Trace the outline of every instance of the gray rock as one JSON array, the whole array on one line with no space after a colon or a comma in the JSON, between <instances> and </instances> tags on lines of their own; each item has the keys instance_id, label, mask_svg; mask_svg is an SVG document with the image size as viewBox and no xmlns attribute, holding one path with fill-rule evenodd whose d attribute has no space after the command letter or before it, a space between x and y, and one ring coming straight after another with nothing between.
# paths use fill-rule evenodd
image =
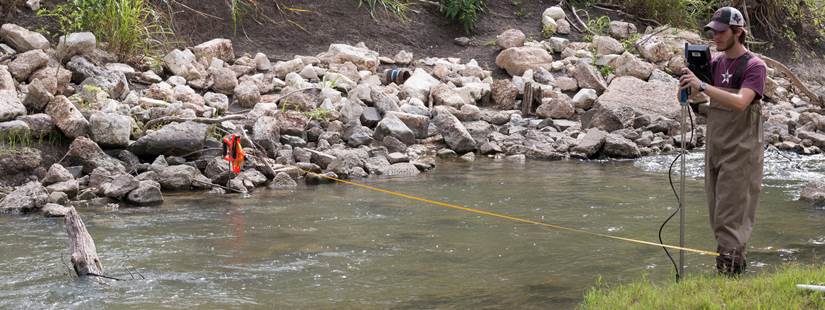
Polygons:
<instances>
[{"instance_id":1,"label":"gray rock","mask_svg":"<svg viewBox=\"0 0 825 310\"><path fill-rule=\"evenodd\" d=\"M409 158L406 154L399 152L395 152L388 154L387 159L390 164L392 164L404 162L409 162Z\"/></svg>"},{"instance_id":2,"label":"gray rock","mask_svg":"<svg viewBox=\"0 0 825 310\"><path fill-rule=\"evenodd\" d=\"M346 100L343 104L340 110L341 116L341 122L348 123L352 121L360 120L360 118L365 109L365 106L359 102L355 100Z\"/></svg>"},{"instance_id":3,"label":"gray rock","mask_svg":"<svg viewBox=\"0 0 825 310\"><path fill-rule=\"evenodd\" d=\"M0 122L5 121L12 120L19 116L24 115L27 113L25 106L22 104L17 96L16 91L10 90L0 90Z\"/></svg>"},{"instance_id":4,"label":"gray rock","mask_svg":"<svg viewBox=\"0 0 825 310\"><path fill-rule=\"evenodd\" d=\"M140 181L138 187L127 194L126 199L128 202L139 205L153 205L160 204L164 201L161 189L161 185L157 182L149 180Z\"/></svg>"},{"instance_id":5,"label":"gray rock","mask_svg":"<svg viewBox=\"0 0 825 310\"><path fill-rule=\"evenodd\" d=\"M91 55L96 47L96 38L94 34L90 32L80 32L78 33L71 33L65 36L60 36L57 48L57 53L61 59L66 59L64 58L80 54L81 55Z\"/></svg>"},{"instance_id":6,"label":"gray rock","mask_svg":"<svg viewBox=\"0 0 825 310\"><path fill-rule=\"evenodd\" d=\"M45 111L54 121L56 125L67 138L76 138L89 135L89 123L83 115L72 103L69 99L64 96L55 96L47 106Z\"/></svg>"},{"instance_id":7,"label":"gray rock","mask_svg":"<svg viewBox=\"0 0 825 310\"><path fill-rule=\"evenodd\" d=\"M203 78L205 74L203 66L197 62L194 54L188 49L183 50L175 49L167 54L163 59L167 67L174 75L179 76L191 81Z\"/></svg>"},{"instance_id":8,"label":"gray rock","mask_svg":"<svg viewBox=\"0 0 825 310\"><path fill-rule=\"evenodd\" d=\"M447 148L444 148L437 151L437 156L440 158L455 158L458 156L456 152L452 150Z\"/></svg>"},{"instance_id":9,"label":"gray rock","mask_svg":"<svg viewBox=\"0 0 825 310\"><path fill-rule=\"evenodd\" d=\"M236 89L238 85L238 80L235 74L231 69L225 67L222 68L211 70L212 77L214 81L212 88L216 92L228 95L232 95Z\"/></svg>"},{"instance_id":10,"label":"gray rock","mask_svg":"<svg viewBox=\"0 0 825 310\"><path fill-rule=\"evenodd\" d=\"M595 49L597 55L620 54L624 52L624 48L622 44L614 38L607 36L594 36L592 43Z\"/></svg>"},{"instance_id":11,"label":"gray rock","mask_svg":"<svg viewBox=\"0 0 825 310\"><path fill-rule=\"evenodd\" d=\"M170 166L162 169L159 173L159 182L162 188L168 190L188 190L194 185L192 181L202 174L195 168L188 165L177 165L175 166Z\"/></svg>"},{"instance_id":12,"label":"gray rock","mask_svg":"<svg viewBox=\"0 0 825 310\"><path fill-rule=\"evenodd\" d=\"M297 184L287 173L283 172L279 172L272 181L269 186L270 189L289 189L296 188Z\"/></svg>"},{"instance_id":13,"label":"gray rock","mask_svg":"<svg viewBox=\"0 0 825 310\"><path fill-rule=\"evenodd\" d=\"M350 147L357 147L370 144L373 140L372 136L373 132L368 128L364 126L356 125L357 126L352 126L346 129L344 133L344 139Z\"/></svg>"},{"instance_id":14,"label":"gray rock","mask_svg":"<svg viewBox=\"0 0 825 310\"><path fill-rule=\"evenodd\" d=\"M71 209L63 206L59 204L51 203L47 203L42 207L41 212L45 217L65 217L66 215Z\"/></svg>"},{"instance_id":15,"label":"gray rock","mask_svg":"<svg viewBox=\"0 0 825 310\"><path fill-rule=\"evenodd\" d=\"M386 147L388 152L405 152L408 146L396 138L391 136L387 136L382 140L382 144Z\"/></svg>"},{"instance_id":16,"label":"gray rock","mask_svg":"<svg viewBox=\"0 0 825 310\"><path fill-rule=\"evenodd\" d=\"M825 204L825 182L819 181L813 181L808 183L801 189L800 196L800 200L809 202L818 205Z\"/></svg>"},{"instance_id":17,"label":"gray rock","mask_svg":"<svg viewBox=\"0 0 825 310\"><path fill-rule=\"evenodd\" d=\"M643 61L628 52L626 52L614 60L612 65L615 69L615 74L617 77L624 76L631 76L643 80L648 80L655 68L652 64Z\"/></svg>"},{"instance_id":18,"label":"gray rock","mask_svg":"<svg viewBox=\"0 0 825 310\"><path fill-rule=\"evenodd\" d=\"M234 95L235 99L240 106L246 108L252 108L260 101L261 97L260 91L255 83L247 80L239 84L234 90Z\"/></svg>"},{"instance_id":19,"label":"gray rock","mask_svg":"<svg viewBox=\"0 0 825 310\"><path fill-rule=\"evenodd\" d=\"M69 198L67 194L62 192L53 192L48 195L47 201L48 203L59 204L64 204L68 202Z\"/></svg>"},{"instance_id":20,"label":"gray rock","mask_svg":"<svg viewBox=\"0 0 825 310\"><path fill-rule=\"evenodd\" d=\"M606 82L599 72L591 65L581 60L576 66L573 76L577 80L579 87L583 88L587 88L594 89L598 93L604 92L607 88Z\"/></svg>"},{"instance_id":21,"label":"gray rock","mask_svg":"<svg viewBox=\"0 0 825 310\"><path fill-rule=\"evenodd\" d=\"M125 147L128 145L130 136L132 131L132 121L130 117L114 113L107 113L98 111L92 114L90 118L89 125L93 141L103 146L114 147Z\"/></svg>"},{"instance_id":22,"label":"gray rock","mask_svg":"<svg viewBox=\"0 0 825 310\"><path fill-rule=\"evenodd\" d=\"M5 174L9 174L22 173L31 174L33 170L39 167L42 161L41 153L38 149L26 147L22 147L13 152L3 152L0 156L0 170Z\"/></svg>"},{"instance_id":23,"label":"gray rock","mask_svg":"<svg viewBox=\"0 0 825 310\"><path fill-rule=\"evenodd\" d=\"M433 122L436 126L443 137L448 146L455 151L461 153L472 151L476 149L476 144L472 136L458 119L450 113L447 107L439 106L434 109L435 118L433 118Z\"/></svg>"},{"instance_id":24,"label":"gray rock","mask_svg":"<svg viewBox=\"0 0 825 310\"><path fill-rule=\"evenodd\" d=\"M125 173L125 167L117 160L104 153L100 147L91 140L85 137L77 137L71 144L67 153L67 157L76 161L82 163L84 172L88 173L98 168Z\"/></svg>"},{"instance_id":25,"label":"gray rock","mask_svg":"<svg viewBox=\"0 0 825 310\"><path fill-rule=\"evenodd\" d=\"M183 123L173 123L165 126L158 130L151 132L140 138L129 146L129 150L138 156L166 154L171 155L184 155L203 148L206 140L208 125L192 122L185 122Z\"/></svg>"},{"instance_id":26,"label":"gray rock","mask_svg":"<svg viewBox=\"0 0 825 310\"><path fill-rule=\"evenodd\" d=\"M387 176L392 176L405 177L414 176L420 174L420 172L416 166L410 163L395 163L383 169L382 175Z\"/></svg>"},{"instance_id":27,"label":"gray rock","mask_svg":"<svg viewBox=\"0 0 825 310\"><path fill-rule=\"evenodd\" d=\"M576 109L589 110L597 99L598 95L595 90L587 88L579 90L577 94L572 98L572 103Z\"/></svg>"},{"instance_id":28,"label":"gray rock","mask_svg":"<svg viewBox=\"0 0 825 310\"><path fill-rule=\"evenodd\" d=\"M46 186L46 189L49 193L54 192L63 192L70 196L75 196L79 189L79 182L75 179L56 183Z\"/></svg>"},{"instance_id":29,"label":"gray rock","mask_svg":"<svg viewBox=\"0 0 825 310\"><path fill-rule=\"evenodd\" d=\"M637 158L641 156L640 151L635 143L628 139L620 135L614 134L608 134L605 139L603 149L604 154L610 157L619 158Z\"/></svg>"},{"instance_id":30,"label":"gray rock","mask_svg":"<svg viewBox=\"0 0 825 310\"><path fill-rule=\"evenodd\" d=\"M658 81L652 81L646 82L634 77L625 76L613 79L610 86L604 94L598 98L596 108L612 110L617 110L624 107L632 109L636 115L648 114L650 115L672 119L678 119L680 108L675 95L678 89L678 83L666 83Z\"/></svg>"},{"instance_id":31,"label":"gray rock","mask_svg":"<svg viewBox=\"0 0 825 310\"><path fill-rule=\"evenodd\" d=\"M426 116L407 113L401 112L390 112L384 117L396 117L404 123L414 134L415 138L422 139L427 138L427 128L429 127L430 119Z\"/></svg>"},{"instance_id":32,"label":"gray rock","mask_svg":"<svg viewBox=\"0 0 825 310\"><path fill-rule=\"evenodd\" d=\"M0 28L0 39L8 44L20 53L35 49L44 50L49 48L49 41L42 35L19 26L15 24L8 23L2 25Z\"/></svg>"},{"instance_id":33,"label":"gray rock","mask_svg":"<svg viewBox=\"0 0 825 310\"><path fill-rule=\"evenodd\" d=\"M374 133L374 138L380 141L384 139L384 137L389 136L395 137L406 145L410 145L415 143L415 133L410 129L399 118L394 115L388 115L379 122Z\"/></svg>"},{"instance_id":34,"label":"gray rock","mask_svg":"<svg viewBox=\"0 0 825 310\"><path fill-rule=\"evenodd\" d=\"M217 38L202 43L195 46L192 51L197 58L197 59L205 61L205 63L211 63L212 59L216 58L226 62L230 62L235 60L235 56L233 46L231 40L222 38Z\"/></svg>"},{"instance_id":35,"label":"gray rock","mask_svg":"<svg viewBox=\"0 0 825 310\"><path fill-rule=\"evenodd\" d=\"M280 139L280 129L277 118L269 116L262 116L257 119L253 127L252 139L257 144L261 146L271 155L276 153Z\"/></svg>"},{"instance_id":36,"label":"gray rock","mask_svg":"<svg viewBox=\"0 0 825 310\"><path fill-rule=\"evenodd\" d=\"M50 91L46 87L40 79L34 79L28 86L28 92L23 102L24 105L30 114L31 113L42 112L53 97Z\"/></svg>"},{"instance_id":37,"label":"gray rock","mask_svg":"<svg viewBox=\"0 0 825 310\"><path fill-rule=\"evenodd\" d=\"M39 182L33 181L16 188L16 189L0 200L0 212L2 213L13 212L11 213L28 212L43 207L46 203L48 196L46 189Z\"/></svg>"},{"instance_id":38,"label":"gray rock","mask_svg":"<svg viewBox=\"0 0 825 310\"><path fill-rule=\"evenodd\" d=\"M27 123L20 120L14 120L12 121L0 122L0 141L6 137L13 136L17 136L21 137L26 136L30 134L30 129Z\"/></svg>"},{"instance_id":39,"label":"gray rock","mask_svg":"<svg viewBox=\"0 0 825 310\"><path fill-rule=\"evenodd\" d=\"M34 137L45 137L55 130L55 125L51 117L46 114L39 114L25 115L17 118L17 120L24 122L28 125L29 133Z\"/></svg>"},{"instance_id":40,"label":"gray rock","mask_svg":"<svg viewBox=\"0 0 825 310\"><path fill-rule=\"evenodd\" d=\"M614 37L620 39L627 39L631 37L635 34L637 34L637 29L635 25L631 23L620 21L611 21L609 25L609 34Z\"/></svg>"},{"instance_id":41,"label":"gray rock","mask_svg":"<svg viewBox=\"0 0 825 310\"><path fill-rule=\"evenodd\" d=\"M370 174L379 175L383 174L384 170L386 170L390 165L387 159L383 156L378 156L376 157L371 157L366 160L364 164L366 169Z\"/></svg>"},{"instance_id":42,"label":"gray rock","mask_svg":"<svg viewBox=\"0 0 825 310\"><path fill-rule=\"evenodd\" d=\"M19 81L24 81L28 79L31 74L47 65L49 61L49 55L38 49L36 50L31 50L18 55L9 65L8 68L9 72Z\"/></svg>"},{"instance_id":43,"label":"gray rock","mask_svg":"<svg viewBox=\"0 0 825 310\"><path fill-rule=\"evenodd\" d=\"M499 48L504 49L523 46L526 39L525 35L522 31L515 29L509 29L500 34L496 38L496 44Z\"/></svg>"},{"instance_id":44,"label":"gray rock","mask_svg":"<svg viewBox=\"0 0 825 310\"><path fill-rule=\"evenodd\" d=\"M266 176L262 173L255 169L249 169L244 171L239 175L243 180L251 182L254 187L257 187L267 182Z\"/></svg>"},{"instance_id":45,"label":"gray rock","mask_svg":"<svg viewBox=\"0 0 825 310\"><path fill-rule=\"evenodd\" d=\"M469 152L459 157L460 159L464 161L471 162L475 161L475 154L471 152Z\"/></svg>"},{"instance_id":46,"label":"gray rock","mask_svg":"<svg viewBox=\"0 0 825 310\"><path fill-rule=\"evenodd\" d=\"M823 134L816 132L804 130L797 130L797 136L802 139L807 139L811 141L813 145L821 149L825 149L825 134Z\"/></svg>"},{"instance_id":47,"label":"gray rock","mask_svg":"<svg viewBox=\"0 0 825 310\"><path fill-rule=\"evenodd\" d=\"M581 154L585 158L592 158L596 153L600 151L604 143L608 133L599 129L591 128L586 133L577 143L570 151Z\"/></svg>"},{"instance_id":48,"label":"gray rock","mask_svg":"<svg viewBox=\"0 0 825 310\"><path fill-rule=\"evenodd\" d=\"M381 115L385 115L390 112L396 111L400 111L398 104L399 101L397 97L393 95L387 95L382 92L378 91L372 91L371 97L373 98L375 107Z\"/></svg>"},{"instance_id":49,"label":"gray rock","mask_svg":"<svg viewBox=\"0 0 825 310\"><path fill-rule=\"evenodd\" d=\"M586 128L598 128L605 131L610 132L624 128L628 128L632 126L635 118L635 112L631 107L623 106L617 106L613 105L609 106L602 106L600 105L591 110L588 114L592 114L590 121L586 123L583 120L583 126Z\"/></svg>"},{"instance_id":50,"label":"gray rock","mask_svg":"<svg viewBox=\"0 0 825 310\"><path fill-rule=\"evenodd\" d=\"M380 63L378 58L379 54L364 47L352 46L344 44L331 44L327 52L319 58L329 63L342 64L347 62L351 62L357 66L359 70L367 70L372 72L376 72Z\"/></svg>"},{"instance_id":51,"label":"gray rock","mask_svg":"<svg viewBox=\"0 0 825 310\"><path fill-rule=\"evenodd\" d=\"M425 71L421 68L416 68L411 76L402 86L402 93L406 93L408 97L416 98L423 102L428 102L428 97L432 88L440 83L440 81Z\"/></svg>"},{"instance_id":52,"label":"gray rock","mask_svg":"<svg viewBox=\"0 0 825 310\"><path fill-rule=\"evenodd\" d=\"M495 62L498 67L504 69L512 76L522 76L526 70L531 69L535 70L539 68L551 69L552 57L545 49L536 47L514 47L503 50L497 57Z\"/></svg>"},{"instance_id":53,"label":"gray rock","mask_svg":"<svg viewBox=\"0 0 825 310\"><path fill-rule=\"evenodd\" d=\"M277 114L278 122L281 135L289 135L301 137L305 137L307 128L309 121L306 116L302 113L297 111L293 111L287 110L286 112L282 112Z\"/></svg>"},{"instance_id":54,"label":"gray rock","mask_svg":"<svg viewBox=\"0 0 825 310\"><path fill-rule=\"evenodd\" d=\"M483 155L502 153L502 149L501 148L497 143L493 142L484 142L479 148L480 153Z\"/></svg>"},{"instance_id":55,"label":"gray rock","mask_svg":"<svg viewBox=\"0 0 825 310\"><path fill-rule=\"evenodd\" d=\"M49 169L46 175L42 181L44 185L50 185L55 183L73 180L74 176L64 167L61 164L55 163Z\"/></svg>"},{"instance_id":56,"label":"gray rock","mask_svg":"<svg viewBox=\"0 0 825 310\"><path fill-rule=\"evenodd\" d=\"M130 192L138 188L140 183L136 178L131 175L127 174L120 174L113 179L110 183L106 183L102 186L103 190L103 194L108 197L116 199L120 199Z\"/></svg>"},{"instance_id":57,"label":"gray rock","mask_svg":"<svg viewBox=\"0 0 825 310\"><path fill-rule=\"evenodd\" d=\"M561 94L556 98L544 98L541 105L536 110L536 115L542 118L565 119L573 118L575 111L570 99L567 95Z\"/></svg>"},{"instance_id":58,"label":"gray rock","mask_svg":"<svg viewBox=\"0 0 825 310\"><path fill-rule=\"evenodd\" d=\"M475 142L482 144L487 141L488 135L492 133L495 129L492 125L485 121L475 121L471 122L466 122L462 123Z\"/></svg>"},{"instance_id":59,"label":"gray rock","mask_svg":"<svg viewBox=\"0 0 825 310\"><path fill-rule=\"evenodd\" d=\"M203 97L206 105L210 107L215 108L218 113L222 113L228 110L229 100L227 96L223 94L217 93L207 92Z\"/></svg>"}]
</instances>

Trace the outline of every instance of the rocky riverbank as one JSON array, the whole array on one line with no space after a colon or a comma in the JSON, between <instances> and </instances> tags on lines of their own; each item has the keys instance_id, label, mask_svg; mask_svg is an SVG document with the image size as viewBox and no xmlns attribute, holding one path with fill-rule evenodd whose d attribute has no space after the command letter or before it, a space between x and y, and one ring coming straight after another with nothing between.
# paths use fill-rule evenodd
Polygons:
<instances>
[{"instance_id":1,"label":"rocky riverbank","mask_svg":"<svg viewBox=\"0 0 825 310\"><path fill-rule=\"evenodd\" d=\"M331 44L328 50L314 56L296 55L293 60L272 62L264 53L235 55L231 40L217 38L190 48L171 50L157 66L137 67L115 62L91 33L70 33L54 44L37 33L9 23L0 28L0 166L6 187L0 191L0 209L5 212L41 212L59 216L66 206L152 205L162 203L164 191L201 190L212 194L243 193L262 187L289 189L301 182L316 184L325 181L303 170L344 178L363 178L371 175L411 176L433 168L438 157L472 160L478 155L518 161L529 159L548 160L637 157L670 152L681 146L676 79L670 74L684 66L683 43L702 43L698 34L678 29L648 29L639 34L634 24L611 21L608 35L592 37L592 42L571 42L563 37L571 31L563 10L553 7L544 12L542 20L548 40L528 40L520 30L508 30L497 37L497 66L512 78L493 79L495 68L482 68L473 59L416 57L405 51L385 56L362 45ZM821 107L791 84L793 79L770 67L764 108L766 141L779 149L815 155L825 149L825 116ZM240 174L233 174L223 158L221 138L232 132L241 136L249 156ZM704 119L696 115L696 133L686 145L691 148L704 144ZM412 76L397 83L385 79L385 68L408 69ZM44 154L44 144L56 145L62 154Z\"/></svg>"}]
</instances>

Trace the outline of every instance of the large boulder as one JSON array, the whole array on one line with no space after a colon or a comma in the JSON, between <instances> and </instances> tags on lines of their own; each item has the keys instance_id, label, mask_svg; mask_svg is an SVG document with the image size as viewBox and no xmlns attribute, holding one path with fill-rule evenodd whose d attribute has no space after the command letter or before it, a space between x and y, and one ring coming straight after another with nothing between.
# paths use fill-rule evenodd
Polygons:
<instances>
[{"instance_id":1,"label":"large boulder","mask_svg":"<svg viewBox=\"0 0 825 310\"><path fill-rule=\"evenodd\" d=\"M434 105L444 105L456 108L461 108L463 105L473 103L473 99L468 95L459 91L451 84L440 84L435 86L431 90L431 96Z\"/></svg>"},{"instance_id":2,"label":"large boulder","mask_svg":"<svg viewBox=\"0 0 825 310\"><path fill-rule=\"evenodd\" d=\"M600 73L596 68L589 64L583 61L581 61L576 64L574 73L572 74L577 81L579 87L584 88L588 88L593 89L599 94L605 91L607 88L606 82Z\"/></svg>"},{"instance_id":3,"label":"large boulder","mask_svg":"<svg viewBox=\"0 0 825 310\"><path fill-rule=\"evenodd\" d=\"M97 111L92 114L90 118L89 124L92 140L102 146L111 147L127 147L132 130L132 119L128 116L113 113L109 113Z\"/></svg>"},{"instance_id":4,"label":"large boulder","mask_svg":"<svg viewBox=\"0 0 825 310\"><path fill-rule=\"evenodd\" d=\"M62 95L53 97L52 99L46 107L45 111L54 121L57 126L66 137L71 138L75 138L89 135L89 122L83 115L74 105L69 99Z\"/></svg>"},{"instance_id":5,"label":"large boulder","mask_svg":"<svg viewBox=\"0 0 825 310\"><path fill-rule=\"evenodd\" d=\"M498 79L500 80L495 80L491 86L492 97L495 107L502 110L508 110L516 108L516 99L519 93L519 90L511 80L507 79Z\"/></svg>"},{"instance_id":6,"label":"large boulder","mask_svg":"<svg viewBox=\"0 0 825 310\"><path fill-rule=\"evenodd\" d=\"M589 110L593 105L598 98L596 91L592 89L585 88L580 90L576 94L572 99L572 103L574 107L578 109Z\"/></svg>"},{"instance_id":7,"label":"large boulder","mask_svg":"<svg viewBox=\"0 0 825 310\"><path fill-rule=\"evenodd\" d=\"M44 50L49 48L49 41L42 35L19 26L15 24L8 23L0 26L0 39L8 44L20 53L37 49Z\"/></svg>"},{"instance_id":8,"label":"large boulder","mask_svg":"<svg viewBox=\"0 0 825 310\"><path fill-rule=\"evenodd\" d=\"M104 183L102 187L104 195L108 197L116 199L120 199L130 192L138 188L140 183L135 177L129 174L120 174L115 177L108 183Z\"/></svg>"},{"instance_id":9,"label":"large boulder","mask_svg":"<svg viewBox=\"0 0 825 310\"><path fill-rule=\"evenodd\" d=\"M659 81L652 81L646 82L634 77L626 76L613 79L607 91L597 99L596 108L611 110L617 110L621 108L631 108L636 115L645 115L660 116L666 118L675 119L679 117L680 108L676 96L678 89L678 84Z\"/></svg>"},{"instance_id":10,"label":"large boulder","mask_svg":"<svg viewBox=\"0 0 825 310\"><path fill-rule=\"evenodd\" d=\"M415 144L415 133L402 121L395 115L387 115L377 124L374 134L374 138L380 141L382 141L385 137L390 136L394 137L407 145Z\"/></svg>"},{"instance_id":11,"label":"large boulder","mask_svg":"<svg viewBox=\"0 0 825 310\"><path fill-rule=\"evenodd\" d=\"M476 143L472 136L460 121L451 113L447 107L443 106L438 106L434 108L434 115L433 122L449 147L453 150L459 153L469 152L475 150L476 146Z\"/></svg>"},{"instance_id":12,"label":"large boulder","mask_svg":"<svg viewBox=\"0 0 825 310\"><path fill-rule=\"evenodd\" d=\"M280 129L278 123L277 118L270 116L262 116L256 120L253 126L252 138L255 143L263 147L270 154L274 154L277 150L277 145L280 140Z\"/></svg>"},{"instance_id":13,"label":"large boulder","mask_svg":"<svg viewBox=\"0 0 825 310\"><path fill-rule=\"evenodd\" d=\"M200 44L194 47L192 51L199 61L201 60L208 64L211 63L213 58L219 59L225 62L230 62L234 60L235 56L233 46L230 39L216 38Z\"/></svg>"},{"instance_id":14,"label":"large boulder","mask_svg":"<svg viewBox=\"0 0 825 310\"><path fill-rule=\"evenodd\" d=\"M155 131L150 132L129 146L129 151L139 156L152 155L184 155L202 149L206 140L208 125L189 121L189 122L168 124L160 129Z\"/></svg>"},{"instance_id":15,"label":"large boulder","mask_svg":"<svg viewBox=\"0 0 825 310\"><path fill-rule=\"evenodd\" d=\"M110 171L125 173L126 170L122 163L116 159L108 155L95 143L87 137L82 136L76 138L70 145L66 156L80 163L83 167L83 172L88 173L97 168L101 168Z\"/></svg>"},{"instance_id":16,"label":"large boulder","mask_svg":"<svg viewBox=\"0 0 825 310\"><path fill-rule=\"evenodd\" d=\"M12 120L19 116L24 115L27 113L25 106L21 102L17 95L16 91L12 90L0 90L0 122Z\"/></svg>"},{"instance_id":17,"label":"large boulder","mask_svg":"<svg viewBox=\"0 0 825 310\"><path fill-rule=\"evenodd\" d=\"M0 213L5 213L9 212L13 213L26 212L32 211L43 207L46 203L49 194L40 182L32 181L15 189L0 201Z\"/></svg>"},{"instance_id":18,"label":"large boulder","mask_svg":"<svg viewBox=\"0 0 825 310\"><path fill-rule=\"evenodd\" d=\"M74 179L74 177L69 170L60 164L54 163L49 169L46 175L42 181L44 185L48 185L56 183L68 181Z\"/></svg>"},{"instance_id":19,"label":"large boulder","mask_svg":"<svg viewBox=\"0 0 825 310\"><path fill-rule=\"evenodd\" d=\"M405 163L396 163L384 168L382 171L382 175L386 176L405 177L414 176L420 174L420 170L413 164L404 162Z\"/></svg>"},{"instance_id":20,"label":"large boulder","mask_svg":"<svg viewBox=\"0 0 825 310\"><path fill-rule=\"evenodd\" d=\"M498 67L504 69L512 76L519 76L523 75L525 71L530 69L534 70L538 70L538 68L544 68L550 71L553 58L545 49L537 47L528 47L514 47L506 49L497 55L495 63Z\"/></svg>"},{"instance_id":21,"label":"large boulder","mask_svg":"<svg viewBox=\"0 0 825 310\"><path fill-rule=\"evenodd\" d=\"M496 44L499 48L503 49L507 49L513 47L518 47L523 46L526 38L525 34L521 30L515 29L509 29L500 34L496 38Z\"/></svg>"},{"instance_id":22,"label":"large boulder","mask_svg":"<svg viewBox=\"0 0 825 310\"><path fill-rule=\"evenodd\" d=\"M15 59L9 64L8 69L11 74L19 81L24 81L28 79L31 74L47 65L49 61L48 55L44 52L38 49L22 53L17 55Z\"/></svg>"},{"instance_id":23,"label":"large boulder","mask_svg":"<svg viewBox=\"0 0 825 310\"><path fill-rule=\"evenodd\" d=\"M25 122L28 126L30 134L34 137L45 137L54 131L55 131L55 124L53 120L49 115L42 113L34 114L21 116L17 118L17 120Z\"/></svg>"},{"instance_id":24,"label":"large boulder","mask_svg":"<svg viewBox=\"0 0 825 310\"><path fill-rule=\"evenodd\" d=\"M0 91L16 91L16 86L14 78L8 70L8 67L5 65L0 65Z\"/></svg>"}]
</instances>

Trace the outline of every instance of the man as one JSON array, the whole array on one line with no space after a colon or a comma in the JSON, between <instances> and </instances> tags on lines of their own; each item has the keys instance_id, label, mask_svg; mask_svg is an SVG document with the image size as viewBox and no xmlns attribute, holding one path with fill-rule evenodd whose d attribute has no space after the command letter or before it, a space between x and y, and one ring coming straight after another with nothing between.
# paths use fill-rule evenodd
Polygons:
<instances>
[{"instance_id":1,"label":"man","mask_svg":"<svg viewBox=\"0 0 825 310\"><path fill-rule=\"evenodd\" d=\"M766 66L763 61L747 50L744 45L746 35L745 22L741 12L731 7L724 7L716 11L710 23L705 26L706 31L712 34L717 51L723 52L712 59L712 85L702 82L687 68L683 69L680 85L682 89L690 88L692 92L702 92L710 98L707 116L705 163L705 187L709 210L710 223L716 238L720 255L716 260L717 271L726 275L738 275L746 269L746 244L750 239L761 186L763 166L763 145L761 103L766 77Z\"/></svg>"}]
</instances>

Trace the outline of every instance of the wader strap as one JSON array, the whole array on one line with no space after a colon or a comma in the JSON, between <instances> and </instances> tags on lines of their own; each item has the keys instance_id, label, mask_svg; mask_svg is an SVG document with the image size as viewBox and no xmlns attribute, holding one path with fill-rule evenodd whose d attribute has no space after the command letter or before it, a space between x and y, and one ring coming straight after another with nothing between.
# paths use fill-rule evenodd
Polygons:
<instances>
[{"instance_id":1,"label":"wader strap","mask_svg":"<svg viewBox=\"0 0 825 310\"><path fill-rule=\"evenodd\" d=\"M733 78L731 88L736 89L741 89L742 82L744 73L747 68L747 65L752 56L751 52L747 52L735 61L738 61L736 70L732 78Z\"/></svg>"}]
</instances>

